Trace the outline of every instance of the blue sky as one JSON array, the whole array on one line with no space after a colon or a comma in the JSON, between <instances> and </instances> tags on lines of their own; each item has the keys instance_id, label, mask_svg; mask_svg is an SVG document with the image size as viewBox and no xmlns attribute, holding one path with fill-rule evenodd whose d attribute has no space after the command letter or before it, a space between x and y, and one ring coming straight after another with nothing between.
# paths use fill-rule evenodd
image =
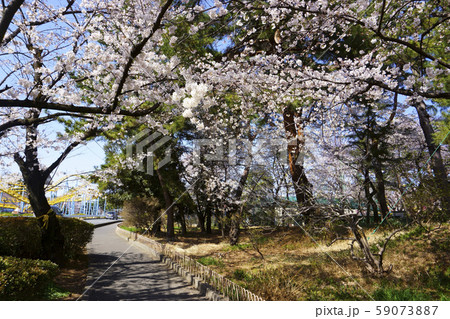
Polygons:
<instances>
[{"instance_id":1,"label":"blue sky","mask_svg":"<svg viewBox=\"0 0 450 319\"><path fill-rule=\"evenodd\" d=\"M101 144L94 141L90 141L85 145L81 145L74 149L69 155L62 163L58 169L57 173L65 173L69 175L72 174L82 173L92 171L97 167L104 163L104 153ZM47 166L51 164L57 157L59 153L55 152L51 152L54 154L50 154L42 158L42 164Z\"/></svg>"},{"instance_id":2,"label":"blue sky","mask_svg":"<svg viewBox=\"0 0 450 319\"><path fill-rule=\"evenodd\" d=\"M70 152L64 161L60 165L57 170L57 175L64 173L68 175L88 172L93 171L97 167L104 163L105 156L102 143L95 140L87 142L85 145L80 145ZM42 165L49 166L61 155L62 150L56 151L51 149L46 152L40 152L39 156ZM45 125L45 131L49 132L51 136L55 136L56 139L57 132L64 132L64 126L56 121Z\"/></svg>"}]
</instances>

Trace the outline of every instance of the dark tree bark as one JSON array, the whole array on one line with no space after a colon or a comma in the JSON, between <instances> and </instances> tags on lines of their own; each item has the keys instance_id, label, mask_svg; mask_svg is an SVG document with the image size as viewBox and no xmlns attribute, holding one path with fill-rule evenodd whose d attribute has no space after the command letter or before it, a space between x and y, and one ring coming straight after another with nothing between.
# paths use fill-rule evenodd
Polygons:
<instances>
[{"instance_id":1,"label":"dark tree bark","mask_svg":"<svg viewBox=\"0 0 450 319\"><path fill-rule=\"evenodd\" d=\"M376 180L376 194L378 202L380 206L380 211L383 219L386 217L389 211L386 198L385 185L384 175L382 171L382 165L378 157L376 155L373 160L373 166L375 174Z\"/></svg>"},{"instance_id":2,"label":"dark tree bark","mask_svg":"<svg viewBox=\"0 0 450 319\"><path fill-rule=\"evenodd\" d=\"M198 222L197 226L200 228L200 232L203 233L207 232L206 231L205 226L205 218L204 214L201 210L198 204L197 203L196 215L197 213Z\"/></svg>"},{"instance_id":3,"label":"dark tree bark","mask_svg":"<svg viewBox=\"0 0 450 319\"><path fill-rule=\"evenodd\" d=\"M59 264L63 263L64 249L64 238L61 232L59 223L55 213L51 208L45 195L45 183L51 171L41 171L37 155L37 149L36 145L37 137L37 125L31 125L26 128L26 140L27 142L24 153L25 157L23 159L18 152L13 156L20 169L26 188L31 207L41 227L42 235L43 258L51 260ZM39 117L40 112L37 110L32 110L28 113L31 118L35 118Z\"/></svg>"},{"instance_id":4,"label":"dark tree bark","mask_svg":"<svg viewBox=\"0 0 450 319\"><path fill-rule=\"evenodd\" d=\"M430 156L432 156L431 161L431 167L433 171L435 177L436 185L443 193L439 195L442 199L442 203L444 211L448 214L450 214L450 204L449 183L447 178L447 174L445 166L443 162L440 150L434 142L433 139L434 130L431 124L430 117L426 109L426 104L422 102L414 106L418 114L420 125L424 134L425 139L426 143Z\"/></svg>"},{"instance_id":5,"label":"dark tree bark","mask_svg":"<svg viewBox=\"0 0 450 319\"><path fill-rule=\"evenodd\" d=\"M305 139L304 141L303 128L296 121L300 120L301 116L291 104L285 108L283 115L286 137L289 143L288 146L288 160L289 166L297 201L300 206L306 208L305 215L308 215L312 213L312 186L305 174L305 170L303 164L303 154Z\"/></svg>"},{"instance_id":6,"label":"dark tree bark","mask_svg":"<svg viewBox=\"0 0 450 319\"><path fill-rule=\"evenodd\" d=\"M6 8L0 21L0 45L2 44L4 37L15 14L20 8L25 0L12 0Z\"/></svg>"},{"instance_id":7,"label":"dark tree bark","mask_svg":"<svg viewBox=\"0 0 450 319\"><path fill-rule=\"evenodd\" d=\"M157 236L159 236L161 233L161 221L159 218L157 221L153 223L151 230L151 234Z\"/></svg>"},{"instance_id":8,"label":"dark tree bark","mask_svg":"<svg viewBox=\"0 0 450 319\"><path fill-rule=\"evenodd\" d=\"M230 224L230 228L229 235L230 245L235 245L238 243L240 234L240 216L237 214L233 214L231 217Z\"/></svg>"},{"instance_id":9,"label":"dark tree bark","mask_svg":"<svg viewBox=\"0 0 450 319\"><path fill-rule=\"evenodd\" d=\"M230 226L229 235L230 245L235 245L238 243L240 232L240 224L242 212L242 206L238 205L233 205L230 210ZM247 165L244 169L239 181L239 185L233 197L234 199L238 201L241 199L244 187L248 178L250 171L250 165Z\"/></svg>"},{"instance_id":10,"label":"dark tree bark","mask_svg":"<svg viewBox=\"0 0 450 319\"><path fill-rule=\"evenodd\" d=\"M208 234L212 234L212 211L210 206L208 205L207 204L206 211L206 233Z\"/></svg>"},{"instance_id":11,"label":"dark tree bark","mask_svg":"<svg viewBox=\"0 0 450 319\"><path fill-rule=\"evenodd\" d=\"M364 168L364 189L366 198L367 212L366 218L368 225L370 222L370 211L372 207L373 215L373 219L374 223L379 223L380 219L378 215L378 210L377 205L373 199L374 194L375 195L376 191L370 179L369 172L369 171L368 167ZM372 187L373 191L373 192L370 191L370 187Z\"/></svg>"},{"instance_id":12,"label":"dark tree bark","mask_svg":"<svg viewBox=\"0 0 450 319\"><path fill-rule=\"evenodd\" d=\"M382 215L383 220L389 212L386 197L385 182L384 175L382 170L383 164L380 155L380 139L376 137L372 140L372 145L368 147L370 147L372 158L372 165L375 173L376 183L376 194L378 202L380 206L381 215ZM394 99L393 109L389 118L384 126L380 127L380 133L385 133L381 135L383 136L388 132L391 124L396 114L398 105L398 95L396 92ZM378 214L377 218L374 222L378 222Z\"/></svg>"},{"instance_id":13,"label":"dark tree bark","mask_svg":"<svg viewBox=\"0 0 450 319\"><path fill-rule=\"evenodd\" d=\"M224 238L226 237L226 230L223 222L219 222L218 226L221 232L221 237Z\"/></svg>"},{"instance_id":14,"label":"dark tree bark","mask_svg":"<svg viewBox=\"0 0 450 319\"><path fill-rule=\"evenodd\" d=\"M174 226L174 220L173 201L167 188L163 177L159 169L156 169L156 171L160 184L163 194L164 200L166 205L167 225L167 240L171 241L175 239Z\"/></svg>"},{"instance_id":15,"label":"dark tree bark","mask_svg":"<svg viewBox=\"0 0 450 319\"><path fill-rule=\"evenodd\" d=\"M181 235L184 236L187 234L187 229L185 215L185 210L186 209L182 208L178 210L179 219L181 227Z\"/></svg>"}]
</instances>

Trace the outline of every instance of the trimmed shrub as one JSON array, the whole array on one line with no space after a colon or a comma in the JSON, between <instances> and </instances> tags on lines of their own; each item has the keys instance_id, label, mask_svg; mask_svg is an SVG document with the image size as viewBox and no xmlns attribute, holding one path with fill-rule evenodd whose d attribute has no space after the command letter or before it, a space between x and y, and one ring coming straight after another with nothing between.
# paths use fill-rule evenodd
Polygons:
<instances>
[{"instance_id":1,"label":"trimmed shrub","mask_svg":"<svg viewBox=\"0 0 450 319\"><path fill-rule=\"evenodd\" d=\"M41 241L41 230L36 218L18 217L12 218L0 218L0 255L7 256L12 256L20 258L26 258L37 259L41 257L42 244ZM91 240L94 229L94 225L88 223L74 218L63 218L58 218L64 239L64 257L70 259L75 257L82 252L86 245Z\"/></svg>"},{"instance_id":2,"label":"trimmed shrub","mask_svg":"<svg viewBox=\"0 0 450 319\"><path fill-rule=\"evenodd\" d=\"M12 257L0 257L0 300L37 300L41 299L47 286L52 282L58 271L58 266L50 261L39 260L23 259Z\"/></svg>"},{"instance_id":3,"label":"trimmed shrub","mask_svg":"<svg viewBox=\"0 0 450 319\"><path fill-rule=\"evenodd\" d=\"M83 251L87 244L91 241L93 233L95 227L94 225L78 219L72 218L64 218L60 217L59 222L61 227L61 231L64 237L64 255L66 259L71 259L83 253Z\"/></svg>"},{"instance_id":4,"label":"trimmed shrub","mask_svg":"<svg viewBox=\"0 0 450 319\"><path fill-rule=\"evenodd\" d=\"M35 259L41 257L41 230L35 218L19 217L12 217L8 218L0 218L0 255L5 256L12 256L22 258L28 258Z\"/></svg>"}]
</instances>

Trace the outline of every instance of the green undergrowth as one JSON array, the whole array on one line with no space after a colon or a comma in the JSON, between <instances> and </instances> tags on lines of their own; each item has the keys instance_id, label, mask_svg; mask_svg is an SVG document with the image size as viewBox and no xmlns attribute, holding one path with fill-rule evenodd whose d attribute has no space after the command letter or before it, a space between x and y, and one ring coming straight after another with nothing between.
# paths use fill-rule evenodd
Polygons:
<instances>
[{"instance_id":1,"label":"green undergrowth","mask_svg":"<svg viewBox=\"0 0 450 319\"><path fill-rule=\"evenodd\" d=\"M211 257L202 257L197 260L197 261L203 265L208 266L216 266L223 269L224 265L223 261L217 258Z\"/></svg>"},{"instance_id":2,"label":"green undergrowth","mask_svg":"<svg viewBox=\"0 0 450 319\"><path fill-rule=\"evenodd\" d=\"M56 300L60 300L69 297L71 294L71 292L58 286L55 283L51 282L45 287L42 297L42 300L50 300L48 301Z\"/></svg>"},{"instance_id":3,"label":"green undergrowth","mask_svg":"<svg viewBox=\"0 0 450 319\"><path fill-rule=\"evenodd\" d=\"M125 226L121 225L119 227L125 230L132 232L139 233L143 232L143 229L129 226Z\"/></svg>"},{"instance_id":4,"label":"green undergrowth","mask_svg":"<svg viewBox=\"0 0 450 319\"><path fill-rule=\"evenodd\" d=\"M450 300L445 294L435 294L425 291L417 289L399 289L387 287L375 290L372 295L375 300L380 301L429 301L433 300L448 301Z\"/></svg>"}]
</instances>

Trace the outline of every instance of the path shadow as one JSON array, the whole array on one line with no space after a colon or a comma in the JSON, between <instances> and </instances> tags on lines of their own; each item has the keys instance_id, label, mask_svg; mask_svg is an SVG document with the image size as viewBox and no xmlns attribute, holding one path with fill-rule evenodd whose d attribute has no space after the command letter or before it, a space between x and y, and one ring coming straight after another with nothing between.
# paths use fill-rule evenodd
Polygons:
<instances>
[{"instance_id":1,"label":"path shadow","mask_svg":"<svg viewBox=\"0 0 450 319\"><path fill-rule=\"evenodd\" d=\"M90 259L89 274L86 286L88 290L81 300L102 301L130 300L141 301L148 300L161 301L182 301L207 300L198 291L193 288L173 271L168 269L158 261L149 259L148 255L129 252L123 254L120 252L112 252L109 254L90 254ZM122 256L117 262L118 256Z\"/></svg>"}]
</instances>

